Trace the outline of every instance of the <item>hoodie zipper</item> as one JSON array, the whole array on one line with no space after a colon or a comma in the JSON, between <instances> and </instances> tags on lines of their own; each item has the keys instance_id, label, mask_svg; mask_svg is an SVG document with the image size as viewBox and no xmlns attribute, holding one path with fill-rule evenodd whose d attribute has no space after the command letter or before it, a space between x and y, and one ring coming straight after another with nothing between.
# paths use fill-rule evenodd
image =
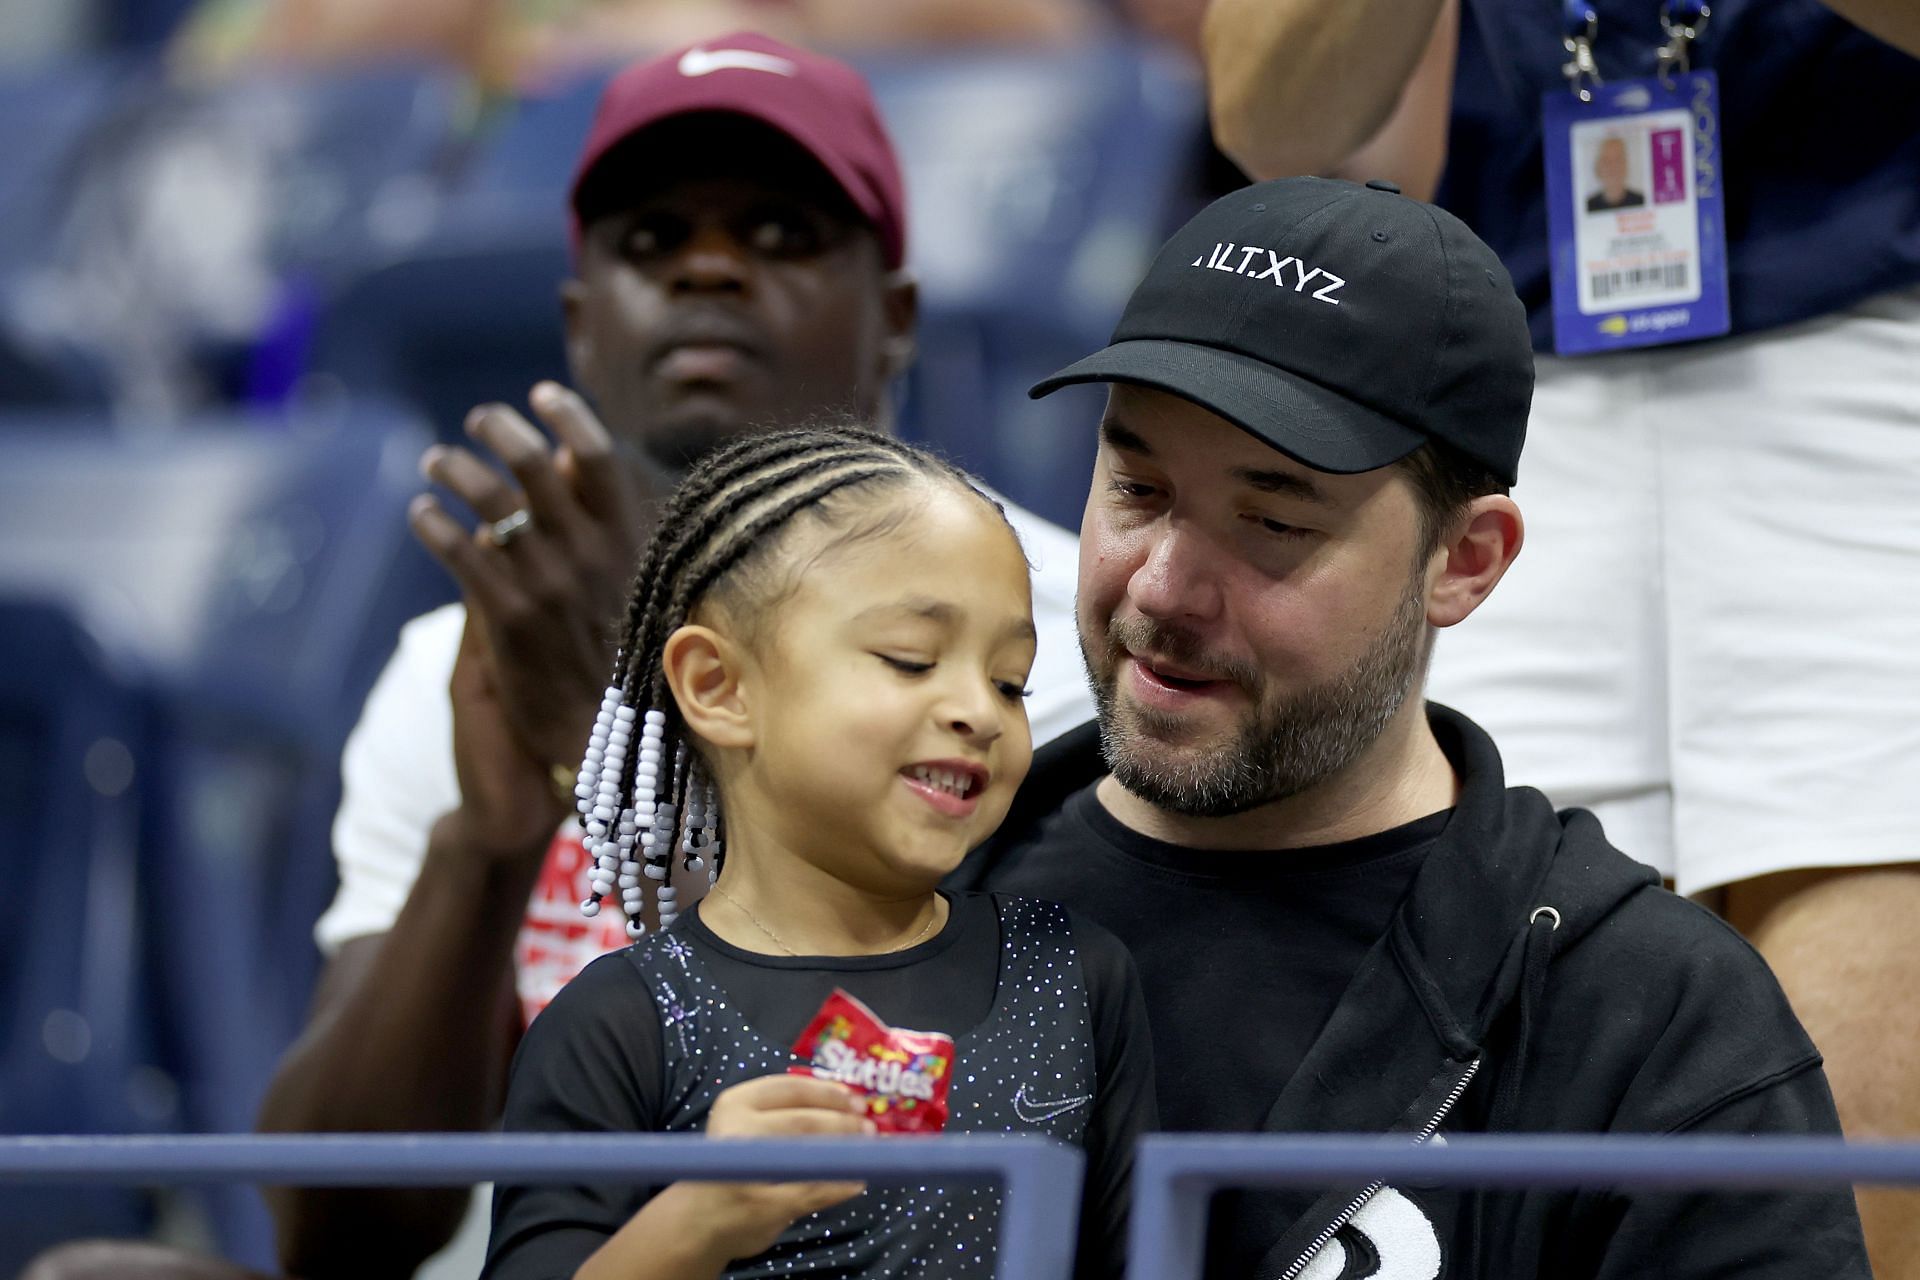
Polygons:
<instances>
[{"instance_id":1,"label":"hoodie zipper","mask_svg":"<svg viewBox=\"0 0 1920 1280\"><path fill-rule=\"evenodd\" d=\"M1337 1233L1385 1184L1377 1180L1367 1185L1339 1214L1332 1219L1285 1271L1278 1276L1276 1280L1294 1280ZM1431 1138L1466 1091L1477 1073L1482 1059L1475 1057L1467 1063L1462 1075L1443 1100L1434 1114L1416 1133L1414 1145L1421 1145Z\"/></svg>"}]
</instances>

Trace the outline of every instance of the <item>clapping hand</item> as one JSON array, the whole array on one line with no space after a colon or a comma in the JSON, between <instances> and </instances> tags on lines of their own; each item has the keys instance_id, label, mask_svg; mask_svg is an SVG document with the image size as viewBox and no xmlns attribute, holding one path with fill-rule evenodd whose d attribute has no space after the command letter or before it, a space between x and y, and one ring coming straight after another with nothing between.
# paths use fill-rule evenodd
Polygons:
<instances>
[{"instance_id":1,"label":"clapping hand","mask_svg":"<svg viewBox=\"0 0 1920 1280\"><path fill-rule=\"evenodd\" d=\"M581 753L611 664L615 626L640 546L670 480L621 450L580 395L551 382L536 385L530 399L535 416L552 432L553 441L513 408L498 403L474 409L465 425L475 449L435 445L421 459L426 478L453 494L480 518L470 531L429 493L416 498L408 514L414 533L458 582L468 610L468 633L453 680L456 758L466 806L481 805L503 819L545 823L548 834L562 811L553 783L553 766L573 767ZM481 460L480 449L504 462L511 481ZM545 802L529 813L536 794Z\"/></svg>"}]
</instances>

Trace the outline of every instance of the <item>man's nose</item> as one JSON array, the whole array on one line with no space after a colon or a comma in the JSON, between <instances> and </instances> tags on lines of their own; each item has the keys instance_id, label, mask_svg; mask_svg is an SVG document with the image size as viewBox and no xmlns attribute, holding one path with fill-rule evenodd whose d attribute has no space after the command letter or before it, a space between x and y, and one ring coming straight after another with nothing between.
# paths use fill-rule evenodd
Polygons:
<instances>
[{"instance_id":1,"label":"man's nose","mask_svg":"<svg viewBox=\"0 0 1920 1280\"><path fill-rule=\"evenodd\" d=\"M1211 550L1190 530L1174 525L1162 528L1147 549L1145 557L1129 580L1128 595L1131 602L1144 616L1167 619L1182 618L1210 618L1219 611L1220 595L1215 569L1218 550Z\"/></svg>"},{"instance_id":2,"label":"man's nose","mask_svg":"<svg viewBox=\"0 0 1920 1280\"><path fill-rule=\"evenodd\" d=\"M673 258L670 285L675 292L740 292L747 288L750 278L750 256L745 245L723 226L710 223L696 226Z\"/></svg>"}]
</instances>

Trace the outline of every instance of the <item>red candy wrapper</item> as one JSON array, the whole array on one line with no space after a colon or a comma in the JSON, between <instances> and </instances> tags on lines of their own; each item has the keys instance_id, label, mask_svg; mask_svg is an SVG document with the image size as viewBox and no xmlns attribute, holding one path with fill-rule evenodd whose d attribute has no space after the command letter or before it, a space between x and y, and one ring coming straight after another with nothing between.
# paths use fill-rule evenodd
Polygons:
<instances>
[{"instance_id":1,"label":"red candy wrapper","mask_svg":"<svg viewBox=\"0 0 1920 1280\"><path fill-rule=\"evenodd\" d=\"M867 1098L867 1114L882 1133L939 1133L948 1119L948 1099L955 1041L947 1035L890 1028L858 999L837 988L793 1044L793 1053L804 1062L789 1068L789 1074L836 1081L852 1088Z\"/></svg>"}]
</instances>

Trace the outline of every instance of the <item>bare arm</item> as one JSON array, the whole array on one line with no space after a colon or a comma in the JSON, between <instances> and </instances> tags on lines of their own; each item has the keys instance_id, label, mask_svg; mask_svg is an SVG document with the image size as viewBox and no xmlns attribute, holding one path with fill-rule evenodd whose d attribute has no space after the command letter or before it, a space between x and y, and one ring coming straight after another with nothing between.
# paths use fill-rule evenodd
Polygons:
<instances>
[{"instance_id":1,"label":"bare arm","mask_svg":"<svg viewBox=\"0 0 1920 1280\"><path fill-rule=\"evenodd\" d=\"M552 788L552 764L577 760L611 659L606 623L617 612L646 516L637 474L616 457L611 439L577 395L544 384L533 399L560 446L505 406L489 406L469 418L472 439L506 462L519 486L508 483L469 450L435 447L423 462L430 475L489 523L525 508L533 522L508 548L459 523L431 497L417 499L410 514L415 534L461 583L468 614L448 688L460 805L434 823L418 876L389 932L345 946L327 971L308 1026L271 1083L259 1125L274 1132L469 1131L489 1127L498 1119L521 1019L514 997L513 947L546 850L571 801ZM328 1274L369 1266L384 1274L426 1258L452 1236L468 1200L464 1189L284 1189L271 1194L283 1262L295 1273Z\"/></svg>"},{"instance_id":2,"label":"bare arm","mask_svg":"<svg viewBox=\"0 0 1920 1280\"><path fill-rule=\"evenodd\" d=\"M479 617L470 611L449 685L462 805L434 823L420 871L390 931L344 945L325 974L307 1030L281 1063L262 1109L262 1130L308 1132L469 1131L489 1127L498 1117L520 1020L514 997L513 947L541 862L561 813L546 770L520 746L508 724ZM334 1274L376 1264L383 1271L406 1259L409 1268L444 1245L458 1225L469 1196L464 1189L285 1189L269 1193L283 1264L294 1274Z\"/></svg>"},{"instance_id":3,"label":"bare arm","mask_svg":"<svg viewBox=\"0 0 1920 1280\"><path fill-rule=\"evenodd\" d=\"M1920 5L1911 0L1824 0L1828 8L1875 37L1914 57L1920 57Z\"/></svg>"},{"instance_id":4,"label":"bare arm","mask_svg":"<svg viewBox=\"0 0 1920 1280\"><path fill-rule=\"evenodd\" d=\"M489 849L457 812L436 823L420 877L391 932L346 943L325 974L307 1031L286 1057L272 1083L259 1121L262 1130L303 1132L466 1131L487 1128L499 1115L507 1069L520 1027L513 991L512 948L546 841L527 849ZM466 1189L278 1189L269 1191L284 1266L293 1274L331 1274L365 1266L407 1271L449 1240L469 1202Z\"/></svg>"},{"instance_id":5,"label":"bare arm","mask_svg":"<svg viewBox=\"0 0 1920 1280\"><path fill-rule=\"evenodd\" d=\"M835 1205L863 1191L863 1184L842 1182L720 1183L682 1181L669 1186L651 1200L580 1267L575 1280L716 1280L731 1259L755 1256L771 1247L782 1231L799 1218ZM865 1118L866 1100L836 1083L790 1076L770 1076L731 1086L715 1100L705 1132L716 1140L812 1136L842 1137L873 1133L873 1122Z\"/></svg>"},{"instance_id":6,"label":"bare arm","mask_svg":"<svg viewBox=\"0 0 1920 1280\"><path fill-rule=\"evenodd\" d=\"M1411 194L1429 197L1443 166L1458 24L1458 0L1213 0L1202 31L1214 134L1221 148L1255 178L1313 174L1392 178Z\"/></svg>"}]
</instances>

